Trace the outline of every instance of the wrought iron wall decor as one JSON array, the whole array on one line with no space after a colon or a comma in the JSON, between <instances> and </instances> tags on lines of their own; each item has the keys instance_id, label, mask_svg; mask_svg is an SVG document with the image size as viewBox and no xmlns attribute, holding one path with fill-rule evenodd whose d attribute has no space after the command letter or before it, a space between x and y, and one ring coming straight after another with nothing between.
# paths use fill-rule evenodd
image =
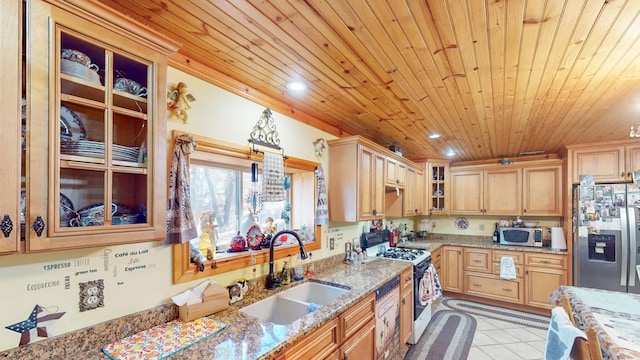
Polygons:
<instances>
[{"instance_id":1,"label":"wrought iron wall decor","mask_svg":"<svg viewBox=\"0 0 640 360\"><path fill-rule=\"evenodd\" d=\"M254 147L255 152L255 145L263 146L282 151L284 150L280 146L280 139L278 138L278 134L271 110L269 108L265 108L250 134L250 139L248 140Z\"/></svg>"}]
</instances>

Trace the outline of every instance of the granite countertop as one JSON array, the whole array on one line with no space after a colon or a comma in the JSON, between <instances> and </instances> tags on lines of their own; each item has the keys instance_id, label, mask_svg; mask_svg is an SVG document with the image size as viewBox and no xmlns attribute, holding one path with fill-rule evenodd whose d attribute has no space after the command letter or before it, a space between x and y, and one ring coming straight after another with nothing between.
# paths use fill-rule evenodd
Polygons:
<instances>
[{"instance_id":1,"label":"granite countertop","mask_svg":"<svg viewBox=\"0 0 640 360\"><path fill-rule=\"evenodd\" d=\"M408 241L399 243L398 246L401 247L421 249L429 251L434 251L444 245L459 246L494 249L516 251L566 255L569 253L565 250L555 250L545 246L541 247L515 246L502 245L494 242L489 238L482 236L462 236L439 234L431 234L426 238L419 238L415 241Z\"/></svg>"},{"instance_id":2,"label":"granite countertop","mask_svg":"<svg viewBox=\"0 0 640 360\"><path fill-rule=\"evenodd\" d=\"M378 258L374 258L364 264L352 265L337 263L324 269L316 270L316 274L302 281L274 290L260 290L231 305L229 309L215 314L213 318L227 324L226 328L218 333L172 355L171 359L196 359L209 358L250 360L255 359L269 359L350 307L385 283L389 279L409 268L411 263ZM269 323L239 312L241 308L278 292L308 281L315 281L333 283L351 287L348 292L331 302L288 325L280 325ZM107 359L106 355L98 349L85 354L85 359Z\"/></svg>"}]
</instances>

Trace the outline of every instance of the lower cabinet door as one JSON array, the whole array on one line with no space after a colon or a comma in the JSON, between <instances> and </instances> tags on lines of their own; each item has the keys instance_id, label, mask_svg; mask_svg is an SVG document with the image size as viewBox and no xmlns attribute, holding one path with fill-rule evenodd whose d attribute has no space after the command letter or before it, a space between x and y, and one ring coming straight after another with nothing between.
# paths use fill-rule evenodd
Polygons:
<instances>
[{"instance_id":1,"label":"lower cabinet door","mask_svg":"<svg viewBox=\"0 0 640 360\"><path fill-rule=\"evenodd\" d=\"M501 279L493 275L467 273L466 276L465 293L469 295L475 295L493 299L522 304L523 302L523 285L522 280L518 278L511 280L507 280Z\"/></svg>"},{"instance_id":2,"label":"lower cabinet door","mask_svg":"<svg viewBox=\"0 0 640 360\"><path fill-rule=\"evenodd\" d=\"M413 292L412 288L407 288L409 289L403 291L401 295L400 314L400 347L407 343L412 334L413 326Z\"/></svg>"},{"instance_id":3,"label":"lower cabinet door","mask_svg":"<svg viewBox=\"0 0 640 360\"><path fill-rule=\"evenodd\" d=\"M344 342L340 348L340 355L339 359L346 360L375 359L376 354L375 351L375 321L372 319L351 337Z\"/></svg>"}]
</instances>

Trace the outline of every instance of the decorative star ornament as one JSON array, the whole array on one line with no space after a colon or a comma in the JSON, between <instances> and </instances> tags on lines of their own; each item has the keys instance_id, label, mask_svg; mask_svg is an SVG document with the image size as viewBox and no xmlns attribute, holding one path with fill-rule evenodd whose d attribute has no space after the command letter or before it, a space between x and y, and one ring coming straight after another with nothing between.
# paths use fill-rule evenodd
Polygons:
<instances>
[{"instance_id":1,"label":"decorative star ornament","mask_svg":"<svg viewBox=\"0 0 640 360\"><path fill-rule=\"evenodd\" d=\"M32 337L48 337L49 335L53 335L47 327L51 325L51 321L61 318L66 312L52 313L44 313L44 309L38 305L36 305L26 320L6 326L5 328L22 334L20 341L19 346L27 345L32 339Z\"/></svg>"}]
</instances>

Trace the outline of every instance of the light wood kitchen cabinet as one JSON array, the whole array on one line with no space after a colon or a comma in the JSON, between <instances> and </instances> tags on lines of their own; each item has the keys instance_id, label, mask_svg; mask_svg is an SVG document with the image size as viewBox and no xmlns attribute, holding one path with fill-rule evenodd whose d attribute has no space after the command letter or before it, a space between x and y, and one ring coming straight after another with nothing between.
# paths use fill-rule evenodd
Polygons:
<instances>
[{"instance_id":1,"label":"light wood kitchen cabinet","mask_svg":"<svg viewBox=\"0 0 640 360\"><path fill-rule=\"evenodd\" d=\"M375 321L373 319L368 322L350 338L344 342L340 348L340 354L339 359L346 360L371 359L375 359L376 355L375 343L376 333Z\"/></svg>"},{"instance_id":2,"label":"light wood kitchen cabinet","mask_svg":"<svg viewBox=\"0 0 640 360\"><path fill-rule=\"evenodd\" d=\"M488 273L492 273L491 260L492 256L491 249L466 247L463 249L464 259L464 271L468 271Z\"/></svg>"},{"instance_id":3,"label":"light wood kitchen cabinet","mask_svg":"<svg viewBox=\"0 0 640 360\"><path fill-rule=\"evenodd\" d=\"M455 214L478 215L499 215L560 216L562 212L562 170L560 161L550 161L545 163L517 165L464 167L451 169L451 213Z\"/></svg>"},{"instance_id":4,"label":"light wood kitchen cabinet","mask_svg":"<svg viewBox=\"0 0 640 360\"><path fill-rule=\"evenodd\" d=\"M402 162L392 158L387 157L386 162L386 185L393 188L397 186L399 188L404 188L406 183L407 170L407 166Z\"/></svg>"},{"instance_id":5,"label":"light wood kitchen cabinet","mask_svg":"<svg viewBox=\"0 0 640 360\"><path fill-rule=\"evenodd\" d=\"M484 204L483 195L483 172L478 170L456 171L450 169L451 189L451 196L450 200L451 206L451 214L483 215Z\"/></svg>"},{"instance_id":6,"label":"light wood kitchen cabinet","mask_svg":"<svg viewBox=\"0 0 640 360\"><path fill-rule=\"evenodd\" d=\"M484 171L484 202L483 215L499 215L520 214L522 211L522 174L521 169L514 168L503 169L499 167Z\"/></svg>"},{"instance_id":7,"label":"light wood kitchen cabinet","mask_svg":"<svg viewBox=\"0 0 640 360\"><path fill-rule=\"evenodd\" d=\"M520 169L500 169L495 167L487 170L480 169L460 171L456 169L451 169L451 200L452 206L451 213L456 214L479 215L507 215L520 213L522 185Z\"/></svg>"},{"instance_id":8,"label":"light wood kitchen cabinet","mask_svg":"<svg viewBox=\"0 0 640 360\"><path fill-rule=\"evenodd\" d=\"M413 272L411 268L402 273L401 275L400 318L400 347L407 343L412 334L413 328Z\"/></svg>"},{"instance_id":9,"label":"light wood kitchen cabinet","mask_svg":"<svg viewBox=\"0 0 640 360\"><path fill-rule=\"evenodd\" d=\"M27 114L26 180L25 185L26 228L25 235L27 252L109 245L164 239L166 230L166 84L167 56L178 48L178 44L93 1L77 2L33 0L27 5L27 44L26 53L28 72L26 92Z\"/></svg>"},{"instance_id":10,"label":"light wood kitchen cabinet","mask_svg":"<svg viewBox=\"0 0 640 360\"><path fill-rule=\"evenodd\" d=\"M338 351L340 343L338 327L338 319L336 318L328 322L287 349L282 353L274 358L278 360L290 359L311 360L319 360L329 358Z\"/></svg>"},{"instance_id":11,"label":"light wood kitchen cabinet","mask_svg":"<svg viewBox=\"0 0 640 360\"><path fill-rule=\"evenodd\" d=\"M368 354L363 358L375 359L375 294L371 293L334 319L323 325L276 356L276 360L293 359L344 359L350 355L355 359L354 354Z\"/></svg>"},{"instance_id":12,"label":"light wood kitchen cabinet","mask_svg":"<svg viewBox=\"0 0 640 360\"><path fill-rule=\"evenodd\" d=\"M523 168L523 187L522 210L522 215L531 216L562 216L562 165L558 163L557 165L534 166Z\"/></svg>"},{"instance_id":13,"label":"light wood kitchen cabinet","mask_svg":"<svg viewBox=\"0 0 640 360\"><path fill-rule=\"evenodd\" d=\"M443 247L439 247L435 250L431 252L431 260L437 273L440 278L442 278L442 274L443 270L442 265L442 255Z\"/></svg>"},{"instance_id":14,"label":"light wood kitchen cabinet","mask_svg":"<svg viewBox=\"0 0 640 360\"><path fill-rule=\"evenodd\" d=\"M533 306L542 308L551 309L552 305L548 301L548 297L561 285L567 285L567 256L563 255L533 253L529 254L525 254L525 282L526 286L525 293L525 305Z\"/></svg>"},{"instance_id":15,"label":"light wood kitchen cabinet","mask_svg":"<svg viewBox=\"0 0 640 360\"><path fill-rule=\"evenodd\" d=\"M409 167L406 171L406 184L404 192L404 210L403 212L404 216L413 216L422 215L424 210L424 172L420 169L416 169Z\"/></svg>"},{"instance_id":16,"label":"light wood kitchen cabinet","mask_svg":"<svg viewBox=\"0 0 640 360\"><path fill-rule=\"evenodd\" d=\"M443 270L442 272L443 276L440 278L442 282L441 286L443 290L453 292L463 292L463 275L464 271L463 264L463 247L451 246L445 246L442 251L443 258L442 263Z\"/></svg>"},{"instance_id":17,"label":"light wood kitchen cabinet","mask_svg":"<svg viewBox=\"0 0 640 360\"><path fill-rule=\"evenodd\" d=\"M611 142L584 144L567 146L568 150L568 158L570 159L569 170L571 173L571 182L575 184L580 182L580 175L593 175L596 182L604 183L609 182L629 182L633 180L632 175L634 171L640 170L640 146L634 138L630 140Z\"/></svg>"},{"instance_id":18,"label":"light wood kitchen cabinet","mask_svg":"<svg viewBox=\"0 0 640 360\"><path fill-rule=\"evenodd\" d=\"M332 221L339 221L354 222L385 218L385 173L386 155L374 150L375 144L359 136L341 139L328 141L331 154L329 177L329 213Z\"/></svg>"},{"instance_id":19,"label":"light wood kitchen cabinet","mask_svg":"<svg viewBox=\"0 0 640 360\"><path fill-rule=\"evenodd\" d=\"M427 163L425 176L426 180L426 196L428 209L430 214L449 214L449 201L450 197L449 184L449 163L446 161L430 161Z\"/></svg>"},{"instance_id":20,"label":"light wood kitchen cabinet","mask_svg":"<svg viewBox=\"0 0 640 360\"><path fill-rule=\"evenodd\" d=\"M0 183L2 187L0 194L0 245L0 255L15 253L19 251L21 215L20 200L21 196L20 185L21 148L23 139L21 135L21 112L22 74L22 5L22 1L8 0L0 3L0 27L2 31L0 35L0 42L2 46L0 73L0 82L3 86L3 92L0 98L0 105L3 110L3 127L0 138L5 156L0 174Z\"/></svg>"}]
</instances>

